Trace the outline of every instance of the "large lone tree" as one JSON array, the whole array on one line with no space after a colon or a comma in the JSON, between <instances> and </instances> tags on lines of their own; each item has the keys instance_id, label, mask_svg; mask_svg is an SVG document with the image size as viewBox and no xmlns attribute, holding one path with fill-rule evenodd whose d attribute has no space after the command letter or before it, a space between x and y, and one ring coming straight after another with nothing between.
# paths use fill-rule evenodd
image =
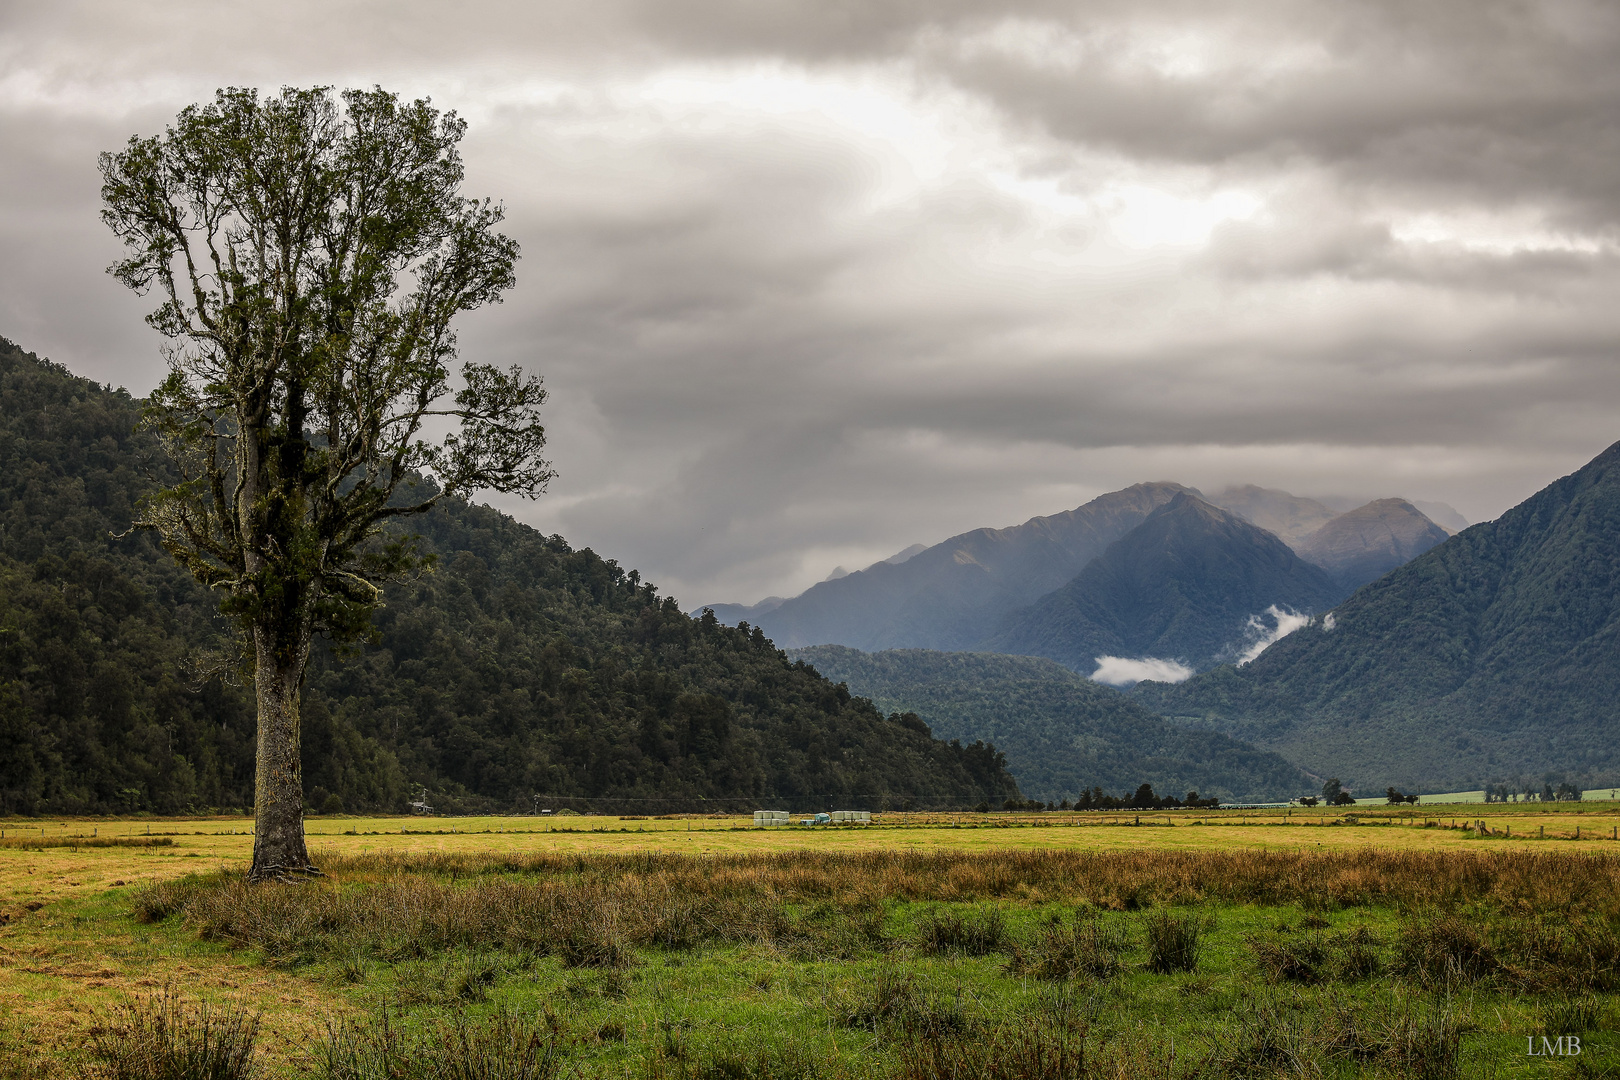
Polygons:
<instances>
[{"instance_id":1,"label":"large lone tree","mask_svg":"<svg viewBox=\"0 0 1620 1080\"><path fill-rule=\"evenodd\" d=\"M334 92L321 86L263 97L249 88L221 90L211 105L188 107L161 137L133 138L120 153L101 155L103 218L130 250L109 272L138 292L154 289L162 303L147 320L167 338L168 376L151 397L146 421L165 441L179 480L150 498L137 522L221 598L253 673L258 713L253 880L317 873L304 844L299 738L301 686L312 642L319 633L345 643L366 636L382 585L421 565L410 537L390 522L474 489L538 496L549 478L538 408L546 396L537 378L468 362L452 385L455 316L498 299L512 284L518 245L498 231L500 206L461 197L463 120L381 90Z\"/></svg>"}]
</instances>

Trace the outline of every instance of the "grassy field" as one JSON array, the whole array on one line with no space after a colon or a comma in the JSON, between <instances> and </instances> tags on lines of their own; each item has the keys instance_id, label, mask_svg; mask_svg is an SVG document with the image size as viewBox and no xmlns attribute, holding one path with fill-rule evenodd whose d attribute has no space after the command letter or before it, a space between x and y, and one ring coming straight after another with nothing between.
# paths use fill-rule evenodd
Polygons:
<instances>
[{"instance_id":1,"label":"grassy field","mask_svg":"<svg viewBox=\"0 0 1620 1080\"><path fill-rule=\"evenodd\" d=\"M328 877L308 886L241 887L252 840L245 818L3 822L0 840L0 1076L96 1075L85 1046L125 1044L141 1016L120 1009L159 996L262 1013L256 1060L273 1076L1114 1076L1492 1076L1619 1075L1611 981L1620 957L1620 808L1613 804L1495 805L1391 810L1009 815L887 815L874 827L757 829L743 818L310 818L307 831ZM1581 1057L1526 1056L1526 1038L1581 1036ZM472 1072L385 1071L395 1059L486 1061ZM1164 960L1193 935L1192 965Z\"/></svg>"}]
</instances>

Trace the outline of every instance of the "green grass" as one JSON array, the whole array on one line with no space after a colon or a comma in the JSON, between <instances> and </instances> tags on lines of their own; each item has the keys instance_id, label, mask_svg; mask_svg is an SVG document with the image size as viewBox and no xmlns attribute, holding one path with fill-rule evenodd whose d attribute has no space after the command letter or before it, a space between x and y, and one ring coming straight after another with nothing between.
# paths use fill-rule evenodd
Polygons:
<instances>
[{"instance_id":1,"label":"green grass","mask_svg":"<svg viewBox=\"0 0 1620 1080\"><path fill-rule=\"evenodd\" d=\"M1620 869L1612 859L1539 852L1270 854L1145 852L793 853L727 857L449 854L329 860L327 881L298 887L246 887L233 875L204 875L147 888L134 899L129 930L303 985L343 1009L343 1019L309 1034L302 1049L265 1059L270 1074L344 1080L457 1077L990 1077L1154 1077L1223 1080L1254 1076L1461 1078L1559 1075L1576 1066L1525 1056L1527 1036L1581 1035L1583 1075L1611 1075L1620 1057L1613 998L1620 947Z\"/></svg>"},{"instance_id":2,"label":"green grass","mask_svg":"<svg viewBox=\"0 0 1620 1080\"><path fill-rule=\"evenodd\" d=\"M326 879L306 886L247 887L235 871L214 870L58 898L0 929L0 1078L96 1075L81 1049L100 1030L101 1062L147 1060L107 1040L129 1008L171 989L220 1019L260 1017L257 1060L261 1077L417 1080L576 1077L1164 1077L1179 1080L1272 1076L1458 1078L1614 1075L1620 1055L1614 997L1620 960L1620 861L1565 845L1473 842L1451 850L1188 850L1138 843L1133 850L797 850L695 856L645 851L455 850L329 856ZM1525 1057L1526 1037L1581 1035L1585 1051L1577 1064ZM169 862L168 857L106 850L75 858ZM48 851L23 866L57 866ZM198 1015L169 1001L170 1016Z\"/></svg>"}]
</instances>

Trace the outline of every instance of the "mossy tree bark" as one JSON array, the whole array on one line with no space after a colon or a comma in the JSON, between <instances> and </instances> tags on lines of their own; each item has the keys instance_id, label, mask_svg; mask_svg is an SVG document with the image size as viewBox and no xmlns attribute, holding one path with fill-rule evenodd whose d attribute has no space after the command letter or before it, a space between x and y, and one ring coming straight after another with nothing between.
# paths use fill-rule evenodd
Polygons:
<instances>
[{"instance_id":1,"label":"mossy tree bark","mask_svg":"<svg viewBox=\"0 0 1620 1080\"><path fill-rule=\"evenodd\" d=\"M303 825L303 792L300 749L300 703L302 676L307 659L307 645L299 655L288 656L272 632L261 630L255 643L255 678L258 715L255 814L255 839L249 880L281 879L319 873L309 859Z\"/></svg>"}]
</instances>

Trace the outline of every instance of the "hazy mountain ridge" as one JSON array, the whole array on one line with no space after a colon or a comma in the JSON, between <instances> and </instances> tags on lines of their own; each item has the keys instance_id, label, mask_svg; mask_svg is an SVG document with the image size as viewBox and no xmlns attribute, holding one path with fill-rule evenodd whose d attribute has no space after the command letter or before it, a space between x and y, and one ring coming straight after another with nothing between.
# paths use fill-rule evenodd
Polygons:
<instances>
[{"instance_id":1,"label":"hazy mountain ridge","mask_svg":"<svg viewBox=\"0 0 1620 1080\"><path fill-rule=\"evenodd\" d=\"M1172 497L1186 493L1273 534L1308 562L1328 569L1341 596L1448 535L1404 500L1380 500L1341 514L1319 501L1253 485L1231 486L1211 499L1184 485L1158 481L1106 494L1078 508L1009 528L972 530L926 549L920 544L853 574L840 567L827 579L794 598L769 597L756 604L706 604L726 624L743 621L762 626L779 645L794 648L831 642L870 651L888 648L1004 649L1067 657L1064 662L1083 665L1070 651L1058 653L1049 633L1010 639L1012 614L1062 592L1110 545L1123 538ZM1225 641L1213 650L1200 645L1199 662L1243 647L1252 637L1247 619L1266 616L1268 603L1236 619L1223 618ZM1109 647L1130 650L1132 635L1087 632L1086 641L1120 638ZM1324 601L1312 594L1313 608Z\"/></svg>"},{"instance_id":2,"label":"hazy mountain ridge","mask_svg":"<svg viewBox=\"0 0 1620 1080\"><path fill-rule=\"evenodd\" d=\"M757 613L758 623L779 646L795 647L832 642L872 651L896 646L959 650L980 640L999 617L1064 584L1114 540L1139 524L1152 510L1187 488L1171 483L1140 484L1099 497L1079 508L1004 529L978 529L951 538L896 564L885 562L814 587L771 610Z\"/></svg>"},{"instance_id":3,"label":"hazy mountain ridge","mask_svg":"<svg viewBox=\"0 0 1620 1080\"><path fill-rule=\"evenodd\" d=\"M979 650L1048 657L1083 674L1091 673L1102 656L1171 659L1197 671L1234 658L1252 618L1274 607L1301 613L1327 610L1344 595L1325 571L1301 559L1275 535L1184 491L1149 516L1143 523L1109 547L1067 584L1003 620L1002 628L979 644Z\"/></svg>"},{"instance_id":4,"label":"hazy mountain ridge","mask_svg":"<svg viewBox=\"0 0 1620 1080\"><path fill-rule=\"evenodd\" d=\"M1361 589L1334 609L1332 627L1316 624L1287 637L1242 670L1220 668L1176 687L1143 685L1136 694L1163 714L1202 722L1364 787L1436 785L1444 788L1556 769L1610 783L1620 770L1620 551L1620 447L1617 443L1576 473L1560 479L1492 522L1474 525Z\"/></svg>"},{"instance_id":5,"label":"hazy mountain ridge","mask_svg":"<svg viewBox=\"0 0 1620 1080\"><path fill-rule=\"evenodd\" d=\"M1102 687L1053 662L1033 657L895 649L871 654L839 646L819 646L791 652L827 677L846 683L852 692L872 699L881 710L917 712L938 737L991 741L1003 752L1021 789L1029 796L1053 802L1099 785L1112 795L1130 791L1145 781L1158 792L1182 797L1190 789L1228 801L1271 800L1292 797L1315 786L1280 756L1210 731L1169 724L1121 692Z\"/></svg>"},{"instance_id":6,"label":"hazy mountain ridge","mask_svg":"<svg viewBox=\"0 0 1620 1080\"><path fill-rule=\"evenodd\" d=\"M1263 488L1252 484L1231 486L1212 496L1204 496L1206 501L1272 533L1285 543L1294 546L1331 521L1338 513L1317 500L1293 495L1279 489Z\"/></svg>"},{"instance_id":7,"label":"hazy mountain ridge","mask_svg":"<svg viewBox=\"0 0 1620 1080\"><path fill-rule=\"evenodd\" d=\"M1333 518L1294 546L1296 551L1308 561L1327 570L1347 593L1378 578L1448 539L1452 535L1405 500L1392 498L1377 500Z\"/></svg>"}]
</instances>

